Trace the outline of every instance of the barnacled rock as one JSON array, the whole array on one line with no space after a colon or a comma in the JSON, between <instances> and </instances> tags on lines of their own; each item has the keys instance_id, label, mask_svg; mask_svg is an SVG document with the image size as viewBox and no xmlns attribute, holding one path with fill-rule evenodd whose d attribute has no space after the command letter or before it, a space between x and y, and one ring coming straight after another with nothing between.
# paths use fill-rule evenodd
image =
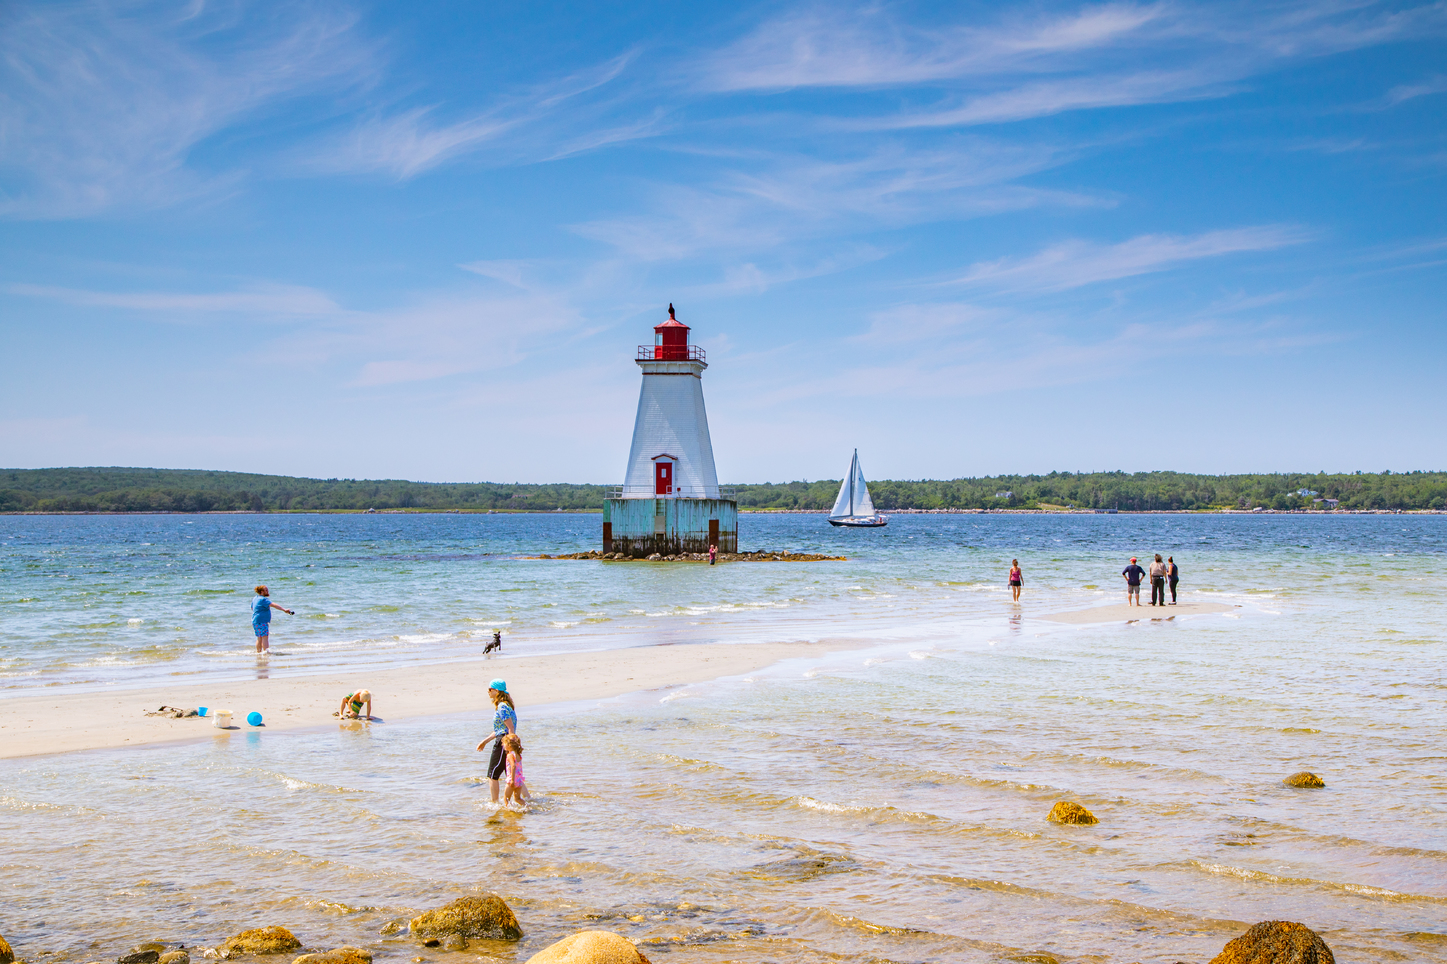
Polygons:
<instances>
[{"instance_id":1,"label":"barnacled rock","mask_svg":"<svg viewBox=\"0 0 1447 964\"><path fill-rule=\"evenodd\" d=\"M1301 771L1286 778L1283 782L1289 786L1299 788L1323 788L1326 783L1317 775L1308 771Z\"/></svg>"},{"instance_id":2,"label":"barnacled rock","mask_svg":"<svg viewBox=\"0 0 1447 964\"><path fill-rule=\"evenodd\" d=\"M588 930L572 935L545 948L527 960L527 964L649 964L648 959L627 939L612 932L597 930Z\"/></svg>"},{"instance_id":3,"label":"barnacled rock","mask_svg":"<svg viewBox=\"0 0 1447 964\"><path fill-rule=\"evenodd\" d=\"M1065 801L1055 803L1047 818L1052 822L1063 824L1082 825L1093 825L1098 823L1098 819L1086 808L1076 803Z\"/></svg>"},{"instance_id":4,"label":"barnacled rock","mask_svg":"<svg viewBox=\"0 0 1447 964\"><path fill-rule=\"evenodd\" d=\"M440 938L455 934L465 938L520 940L523 934L516 916L504 901L494 893L483 896L466 896L412 918L410 925L412 936L426 940Z\"/></svg>"},{"instance_id":5,"label":"barnacled rock","mask_svg":"<svg viewBox=\"0 0 1447 964\"><path fill-rule=\"evenodd\" d=\"M1316 933L1300 923L1279 921L1265 921L1252 926L1245 934L1228 942L1221 953L1211 960L1211 964L1335 964L1332 952Z\"/></svg>"},{"instance_id":6,"label":"barnacled rock","mask_svg":"<svg viewBox=\"0 0 1447 964\"><path fill-rule=\"evenodd\" d=\"M292 964L372 964L373 956L371 952L364 949L353 947L342 947L323 953L306 954L296 957Z\"/></svg>"},{"instance_id":7,"label":"barnacled rock","mask_svg":"<svg viewBox=\"0 0 1447 964\"><path fill-rule=\"evenodd\" d=\"M301 949L302 943L286 927L274 926L244 931L224 941L219 947L220 957L227 958L240 955L266 955L286 953Z\"/></svg>"},{"instance_id":8,"label":"barnacled rock","mask_svg":"<svg viewBox=\"0 0 1447 964\"><path fill-rule=\"evenodd\" d=\"M157 964L160 955L157 950L147 948L135 950L117 959L117 964Z\"/></svg>"}]
</instances>

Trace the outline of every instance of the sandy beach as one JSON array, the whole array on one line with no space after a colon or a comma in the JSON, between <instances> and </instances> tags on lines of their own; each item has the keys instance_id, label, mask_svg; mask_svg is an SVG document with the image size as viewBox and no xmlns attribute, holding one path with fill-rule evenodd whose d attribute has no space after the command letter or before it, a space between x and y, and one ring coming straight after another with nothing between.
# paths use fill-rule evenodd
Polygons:
<instances>
[{"instance_id":1,"label":"sandy beach","mask_svg":"<svg viewBox=\"0 0 1447 964\"><path fill-rule=\"evenodd\" d=\"M1115 604L1044 615L1039 618L1057 622L1078 625L1145 620L1168 620L1186 616L1227 613L1239 609L1239 605L1199 601L1184 601L1177 604L1160 607Z\"/></svg>"},{"instance_id":2,"label":"sandy beach","mask_svg":"<svg viewBox=\"0 0 1447 964\"><path fill-rule=\"evenodd\" d=\"M843 641L664 646L437 664L406 668L288 678L269 678L222 684L201 681L113 692L32 696L0 701L0 759L108 748L131 747L233 736L245 731L258 732L244 722L248 712L261 712L266 734L335 724L334 713L343 697L359 687L372 690L374 714L386 723L420 716L475 711L484 716L492 713L485 691L491 678L504 678L520 707L614 697L629 692L682 685L751 672L787 659L820 655L855 645ZM233 729L219 731L208 718L145 717L161 706L227 708L233 712Z\"/></svg>"}]
</instances>

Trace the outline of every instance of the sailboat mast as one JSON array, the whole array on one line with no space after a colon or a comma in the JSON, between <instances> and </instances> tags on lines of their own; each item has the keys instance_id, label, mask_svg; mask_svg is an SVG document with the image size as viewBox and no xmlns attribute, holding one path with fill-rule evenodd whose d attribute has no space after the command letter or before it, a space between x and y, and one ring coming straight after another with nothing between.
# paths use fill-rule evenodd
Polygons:
<instances>
[{"instance_id":1,"label":"sailboat mast","mask_svg":"<svg viewBox=\"0 0 1447 964\"><path fill-rule=\"evenodd\" d=\"M851 518L855 515L854 496L854 481L857 474L857 450L855 448L851 462L849 481L849 514Z\"/></svg>"}]
</instances>

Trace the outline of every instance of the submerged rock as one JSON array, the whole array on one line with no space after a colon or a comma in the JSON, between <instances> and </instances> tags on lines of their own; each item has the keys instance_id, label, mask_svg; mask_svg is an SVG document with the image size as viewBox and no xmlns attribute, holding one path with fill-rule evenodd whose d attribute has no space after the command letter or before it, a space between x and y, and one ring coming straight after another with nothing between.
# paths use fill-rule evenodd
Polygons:
<instances>
[{"instance_id":1,"label":"submerged rock","mask_svg":"<svg viewBox=\"0 0 1447 964\"><path fill-rule=\"evenodd\" d=\"M227 958L239 955L268 955L286 953L301 949L302 943L285 927L274 926L244 931L224 941L218 949L221 957Z\"/></svg>"},{"instance_id":2,"label":"submerged rock","mask_svg":"<svg viewBox=\"0 0 1447 964\"><path fill-rule=\"evenodd\" d=\"M190 964L190 955L185 949L171 951L160 954L158 964Z\"/></svg>"},{"instance_id":3,"label":"submerged rock","mask_svg":"<svg viewBox=\"0 0 1447 964\"><path fill-rule=\"evenodd\" d=\"M0 936L0 964L13 964L14 958L13 950L1 934Z\"/></svg>"},{"instance_id":4,"label":"submerged rock","mask_svg":"<svg viewBox=\"0 0 1447 964\"><path fill-rule=\"evenodd\" d=\"M457 935L463 938L474 938L508 940L520 940L523 934L516 916L504 901L494 893L480 897L474 896L461 897L440 908L425 912L410 921L411 934L425 940Z\"/></svg>"},{"instance_id":5,"label":"submerged rock","mask_svg":"<svg viewBox=\"0 0 1447 964\"><path fill-rule=\"evenodd\" d=\"M1065 801L1055 803L1047 818L1052 822L1063 824L1080 825L1093 825L1098 823L1098 819L1086 808L1076 803Z\"/></svg>"},{"instance_id":6,"label":"submerged rock","mask_svg":"<svg viewBox=\"0 0 1447 964\"><path fill-rule=\"evenodd\" d=\"M1252 926L1245 934L1228 942L1221 953L1211 960L1211 964L1335 964L1332 952L1316 933L1300 923L1279 921L1265 921Z\"/></svg>"},{"instance_id":7,"label":"submerged rock","mask_svg":"<svg viewBox=\"0 0 1447 964\"><path fill-rule=\"evenodd\" d=\"M323 953L306 954L296 957L292 964L372 964L373 956L371 952L361 948L351 947L342 947Z\"/></svg>"},{"instance_id":8,"label":"submerged rock","mask_svg":"<svg viewBox=\"0 0 1447 964\"><path fill-rule=\"evenodd\" d=\"M650 964L647 958L627 939L613 932L594 930L588 930L572 935L545 948L527 960L527 964Z\"/></svg>"},{"instance_id":9,"label":"submerged rock","mask_svg":"<svg viewBox=\"0 0 1447 964\"><path fill-rule=\"evenodd\" d=\"M157 964L160 956L158 950L147 948L135 950L117 959L117 964Z\"/></svg>"},{"instance_id":10,"label":"submerged rock","mask_svg":"<svg viewBox=\"0 0 1447 964\"><path fill-rule=\"evenodd\" d=\"M1289 786L1299 788L1324 788L1325 782L1317 775L1308 771L1301 771L1286 778L1283 782Z\"/></svg>"}]
</instances>

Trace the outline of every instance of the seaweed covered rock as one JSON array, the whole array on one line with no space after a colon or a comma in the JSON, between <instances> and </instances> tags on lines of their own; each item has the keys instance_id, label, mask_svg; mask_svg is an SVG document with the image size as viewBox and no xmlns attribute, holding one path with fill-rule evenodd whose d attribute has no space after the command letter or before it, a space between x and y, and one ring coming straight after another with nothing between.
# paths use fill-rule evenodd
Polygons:
<instances>
[{"instance_id":1,"label":"seaweed covered rock","mask_svg":"<svg viewBox=\"0 0 1447 964\"><path fill-rule=\"evenodd\" d=\"M286 927L274 926L247 930L225 940L218 949L221 957L226 958L242 955L269 955L287 953L301 949L302 943Z\"/></svg>"},{"instance_id":2,"label":"seaweed covered rock","mask_svg":"<svg viewBox=\"0 0 1447 964\"><path fill-rule=\"evenodd\" d=\"M1286 778L1283 782L1289 786L1299 788L1323 788L1326 783L1317 775L1308 771L1301 771Z\"/></svg>"},{"instance_id":3,"label":"seaweed covered rock","mask_svg":"<svg viewBox=\"0 0 1447 964\"><path fill-rule=\"evenodd\" d=\"M1267 921L1254 925L1244 934L1228 942L1221 953L1211 960L1211 964L1335 964L1332 952L1317 934L1299 922Z\"/></svg>"},{"instance_id":4,"label":"seaweed covered rock","mask_svg":"<svg viewBox=\"0 0 1447 964\"><path fill-rule=\"evenodd\" d=\"M494 893L483 896L470 896L459 898L440 908L428 911L412 919L410 925L412 936L422 939L444 939L454 936L469 939L521 940L523 934L516 916L504 901Z\"/></svg>"},{"instance_id":5,"label":"seaweed covered rock","mask_svg":"<svg viewBox=\"0 0 1447 964\"><path fill-rule=\"evenodd\" d=\"M117 964L157 964L160 955L159 951L152 947L143 946L117 958Z\"/></svg>"},{"instance_id":6,"label":"seaweed covered rock","mask_svg":"<svg viewBox=\"0 0 1447 964\"><path fill-rule=\"evenodd\" d=\"M371 952L364 949L353 947L341 947L327 952L306 954L299 956L294 960L292 964L372 964L373 956Z\"/></svg>"},{"instance_id":7,"label":"seaweed covered rock","mask_svg":"<svg viewBox=\"0 0 1447 964\"><path fill-rule=\"evenodd\" d=\"M0 937L0 964L13 964L14 960L14 955L11 947L1 934Z\"/></svg>"},{"instance_id":8,"label":"seaweed covered rock","mask_svg":"<svg viewBox=\"0 0 1447 964\"><path fill-rule=\"evenodd\" d=\"M1086 808L1076 803L1065 801L1055 803L1047 818L1052 822L1063 824L1080 825L1093 825L1098 823L1098 819Z\"/></svg>"},{"instance_id":9,"label":"seaweed covered rock","mask_svg":"<svg viewBox=\"0 0 1447 964\"><path fill-rule=\"evenodd\" d=\"M572 935L549 946L527 960L527 964L649 964L648 959L627 939L613 932L597 930L588 930Z\"/></svg>"}]
</instances>

